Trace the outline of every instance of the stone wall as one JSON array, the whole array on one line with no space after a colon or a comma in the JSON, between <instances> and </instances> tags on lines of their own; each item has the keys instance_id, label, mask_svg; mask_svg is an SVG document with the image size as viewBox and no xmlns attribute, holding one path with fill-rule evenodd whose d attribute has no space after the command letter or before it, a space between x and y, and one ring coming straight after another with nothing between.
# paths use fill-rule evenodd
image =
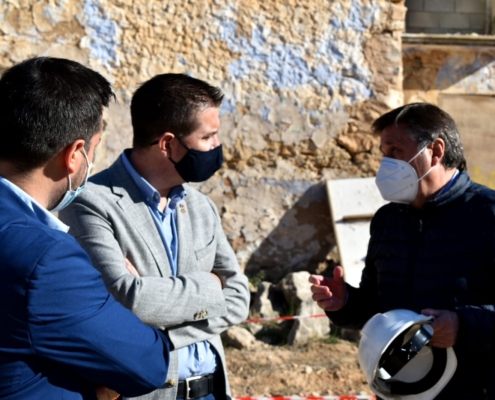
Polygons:
<instances>
[{"instance_id":1,"label":"stone wall","mask_svg":"<svg viewBox=\"0 0 495 400\"><path fill-rule=\"evenodd\" d=\"M426 101L436 104L451 114L459 129L467 160L468 171L472 179L495 189L495 160L493 156L493 150L495 146L495 138L492 127L495 90L495 46L479 47L474 40L471 46L437 45L403 45L404 61L404 90L405 102Z\"/></svg>"},{"instance_id":2,"label":"stone wall","mask_svg":"<svg viewBox=\"0 0 495 400\"><path fill-rule=\"evenodd\" d=\"M28 57L42 55L65 57L79 61L103 73L114 85L119 101L107 112L105 132L96 163L97 170L108 166L131 141L129 104L132 93L140 84L156 74L167 72L184 72L219 86L225 91L226 98L221 110L221 139L225 149L225 165L214 177L198 187L213 198L222 214L224 227L241 263L249 274L276 281L288 271L324 269L327 259L335 257L335 244L324 185L324 179L374 175L379 163L378 141L369 134L369 123L386 110L403 104L401 34L404 25L405 11L402 1L372 0L272 0L181 0L164 2L140 0L46 0L9 0L0 4L0 68L4 69Z\"/></svg>"},{"instance_id":3,"label":"stone wall","mask_svg":"<svg viewBox=\"0 0 495 400\"><path fill-rule=\"evenodd\" d=\"M409 33L452 33L473 34L471 33L483 34L489 32L491 15L490 14L489 0L457 0L406 0L405 5L408 10L406 18L406 31Z\"/></svg>"}]
</instances>

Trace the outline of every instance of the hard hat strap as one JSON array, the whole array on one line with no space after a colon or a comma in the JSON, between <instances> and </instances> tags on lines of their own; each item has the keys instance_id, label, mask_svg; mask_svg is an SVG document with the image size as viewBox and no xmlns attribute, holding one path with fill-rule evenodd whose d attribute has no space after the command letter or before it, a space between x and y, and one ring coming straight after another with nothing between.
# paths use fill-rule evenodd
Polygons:
<instances>
[{"instance_id":1,"label":"hard hat strap","mask_svg":"<svg viewBox=\"0 0 495 400\"><path fill-rule=\"evenodd\" d=\"M423 325L406 344L402 344L407 331L405 331L394 340L392 347L380 360L379 364L379 368L385 370L388 375L392 377L396 374L423 349L424 346L428 344L433 334Z\"/></svg>"},{"instance_id":2,"label":"hard hat strap","mask_svg":"<svg viewBox=\"0 0 495 400\"><path fill-rule=\"evenodd\" d=\"M425 392L435 386L444 374L447 363L447 353L446 349L432 347L431 349L433 353L433 364L427 375L422 379L416 382L411 383L399 382L389 382L390 388L390 393L400 395L412 395Z\"/></svg>"}]
</instances>

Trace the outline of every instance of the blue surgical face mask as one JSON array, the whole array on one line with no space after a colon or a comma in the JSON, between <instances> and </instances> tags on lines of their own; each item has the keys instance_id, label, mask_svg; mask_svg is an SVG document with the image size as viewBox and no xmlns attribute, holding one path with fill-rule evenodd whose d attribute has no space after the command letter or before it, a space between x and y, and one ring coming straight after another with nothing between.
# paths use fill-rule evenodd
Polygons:
<instances>
[{"instance_id":1,"label":"blue surgical face mask","mask_svg":"<svg viewBox=\"0 0 495 400\"><path fill-rule=\"evenodd\" d=\"M215 172L219 170L223 162L223 157L222 146L220 145L209 151L201 151L188 148L183 141L178 138L179 141L188 151L180 161L176 162L170 158L170 161L174 164L177 171L185 182L203 182L210 178Z\"/></svg>"},{"instance_id":2,"label":"blue surgical face mask","mask_svg":"<svg viewBox=\"0 0 495 400\"><path fill-rule=\"evenodd\" d=\"M58 212L66 207L83 191L85 187L91 171L93 164L89 162L89 160L83 146L82 151L86 159L88 167L85 179L81 186L75 190L72 190L71 183L71 177L68 173L69 185L69 190L65 194L65 195L57 205L57 206L49 211L54 212Z\"/></svg>"}]
</instances>

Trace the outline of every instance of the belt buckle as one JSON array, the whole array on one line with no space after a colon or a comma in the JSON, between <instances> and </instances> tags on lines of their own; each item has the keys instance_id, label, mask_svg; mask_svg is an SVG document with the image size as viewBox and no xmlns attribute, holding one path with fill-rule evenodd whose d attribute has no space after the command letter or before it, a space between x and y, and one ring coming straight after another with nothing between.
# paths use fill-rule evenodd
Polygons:
<instances>
[{"instance_id":1,"label":"belt buckle","mask_svg":"<svg viewBox=\"0 0 495 400\"><path fill-rule=\"evenodd\" d=\"M194 377L185 378L186 386L186 393L185 400L189 400L190 399L189 394L190 396L190 389L189 382L203 378L202 376L192 376Z\"/></svg>"}]
</instances>

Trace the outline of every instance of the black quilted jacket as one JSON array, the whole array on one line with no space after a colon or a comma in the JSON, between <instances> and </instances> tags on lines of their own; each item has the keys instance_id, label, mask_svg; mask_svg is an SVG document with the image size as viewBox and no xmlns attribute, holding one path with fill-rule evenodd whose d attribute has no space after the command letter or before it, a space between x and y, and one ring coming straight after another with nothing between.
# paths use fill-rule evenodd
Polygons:
<instances>
[{"instance_id":1,"label":"black quilted jacket","mask_svg":"<svg viewBox=\"0 0 495 400\"><path fill-rule=\"evenodd\" d=\"M466 172L462 171L456 181L446 192L427 202L422 210L416 210L410 206L391 203L381 208L372 220L370 231L371 235L366 263L359 289L349 286L349 297L346 306L340 311L326 313L335 324L345 327L360 329L368 319L376 313L399 308L409 309L418 312L425 308L456 311L460 318L460 329L455 349L458 360L458 368L450 383L438 398L461 399L495 399L495 191L472 182Z\"/></svg>"}]
</instances>

